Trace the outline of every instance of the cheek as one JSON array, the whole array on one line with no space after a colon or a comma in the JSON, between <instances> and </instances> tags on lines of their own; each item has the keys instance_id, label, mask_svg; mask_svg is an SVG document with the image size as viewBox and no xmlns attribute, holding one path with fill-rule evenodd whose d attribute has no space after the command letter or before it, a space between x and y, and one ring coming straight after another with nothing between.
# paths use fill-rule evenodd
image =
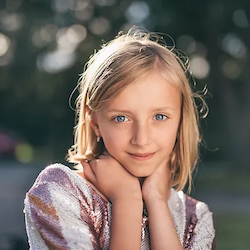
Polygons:
<instances>
[{"instance_id":1,"label":"cheek","mask_svg":"<svg viewBox=\"0 0 250 250\"><path fill-rule=\"evenodd\" d=\"M169 128L163 131L157 136L159 144L161 145L161 148L164 148L169 151L172 151L173 147L174 148L176 141L177 134L177 130L176 128L170 129L172 128Z\"/></svg>"},{"instance_id":2,"label":"cheek","mask_svg":"<svg viewBox=\"0 0 250 250\"><path fill-rule=\"evenodd\" d=\"M111 153L120 149L127 145L129 136L125 131L122 131L118 129L112 128L114 129L103 129L101 132L106 149Z\"/></svg>"},{"instance_id":3,"label":"cheek","mask_svg":"<svg viewBox=\"0 0 250 250\"><path fill-rule=\"evenodd\" d=\"M160 142L161 148L166 150L167 151L171 152L173 149L176 142L176 137L171 137L166 138L163 139L163 137Z\"/></svg>"}]
</instances>

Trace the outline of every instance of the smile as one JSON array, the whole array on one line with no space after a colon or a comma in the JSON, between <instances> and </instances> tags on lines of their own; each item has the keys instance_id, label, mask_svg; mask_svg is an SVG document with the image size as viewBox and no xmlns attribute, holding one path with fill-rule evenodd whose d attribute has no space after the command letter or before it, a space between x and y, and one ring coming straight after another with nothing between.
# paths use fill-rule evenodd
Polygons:
<instances>
[{"instance_id":1,"label":"smile","mask_svg":"<svg viewBox=\"0 0 250 250\"><path fill-rule=\"evenodd\" d=\"M129 154L132 159L142 161L151 159L154 155L154 153L139 154L133 154L129 153Z\"/></svg>"}]
</instances>

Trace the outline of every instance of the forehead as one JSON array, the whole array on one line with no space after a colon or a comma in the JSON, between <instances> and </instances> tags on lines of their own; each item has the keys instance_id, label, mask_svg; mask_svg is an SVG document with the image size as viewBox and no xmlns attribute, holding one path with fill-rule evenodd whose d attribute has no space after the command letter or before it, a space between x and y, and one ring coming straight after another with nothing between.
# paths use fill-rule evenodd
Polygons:
<instances>
[{"instance_id":1,"label":"forehead","mask_svg":"<svg viewBox=\"0 0 250 250\"><path fill-rule=\"evenodd\" d=\"M121 107L125 107L127 109L143 111L149 110L154 108L168 107L171 109L180 109L181 103L181 94L178 86L169 82L157 71L154 71L149 73L145 76L133 82L128 84L122 91L108 102L106 109Z\"/></svg>"}]
</instances>

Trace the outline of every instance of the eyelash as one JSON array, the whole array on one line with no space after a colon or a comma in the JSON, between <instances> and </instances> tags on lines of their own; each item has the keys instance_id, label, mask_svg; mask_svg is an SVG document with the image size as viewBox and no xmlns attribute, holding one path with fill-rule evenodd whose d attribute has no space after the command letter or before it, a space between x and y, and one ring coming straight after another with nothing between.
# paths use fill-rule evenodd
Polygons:
<instances>
[{"instance_id":1,"label":"eyelash","mask_svg":"<svg viewBox=\"0 0 250 250\"><path fill-rule=\"evenodd\" d=\"M112 120L118 123L121 123L125 121L118 121L117 118L122 117L126 118L124 119L128 119L128 118L122 115L121 115L114 117Z\"/></svg>"},{"instance_id":2,"label":"eyelash","mask_svg":"<svg viewBox=\"0 0 250 250\"><path fill-rule=\"evenodd\" d=\"M121 121L118 121L118 118L122 117L128 120L129 119L125 116L121 115L114 117L112 120L118 123L122 123L126 121L125 120ZM154 120L159 121L163 121L167 119L168 117L166 115L162 114L157 114L153 117L156 118L157 116L161 116L164 118L159 120L156 119Z\"/></svg>"},{"instance_id":3,"label":"eyelash","mask_svg":"<svg viewBox=\"0 0 250 250\"><path fill-rule=\"evenodd\" d=\"M162 114L156 114L155 117L160 116L162 116L164 118L160 120L156 120L159 121L163 121L167 119L168 117L166 115Z\"/></svg>"}]
</instances>

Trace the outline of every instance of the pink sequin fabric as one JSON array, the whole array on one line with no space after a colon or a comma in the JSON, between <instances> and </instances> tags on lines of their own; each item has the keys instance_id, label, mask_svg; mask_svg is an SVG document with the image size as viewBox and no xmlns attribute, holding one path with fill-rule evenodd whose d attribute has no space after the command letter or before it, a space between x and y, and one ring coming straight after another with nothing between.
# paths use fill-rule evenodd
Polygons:
<instances>
[{"instance_id":1,"label":"pink sequin fabric","mask_svg":"<svg viewBox=\"0 0 250 250\"><path fill-rule=\"evenodd\" d=\"M39 175L34 184L26 195L24 207L26 226L30 247L32 250L61 249L70 249L74 250L83 249L108 249L110 234L112 215L112 204L104 198L86 181L75 172L61 164L54 164L45 168ZM216 249L214 243L215 231L213 225L212 214L205 203L197 201L186 195L182 192L178 192L172 189L170 198L168 202L169 208L175 224L176 231L184 249L202 250L209 249ZM142 215L142 230L141 249L145 250L150 248L150 239L147 213L144 211Z\"/></svg>"}]
</instances>

